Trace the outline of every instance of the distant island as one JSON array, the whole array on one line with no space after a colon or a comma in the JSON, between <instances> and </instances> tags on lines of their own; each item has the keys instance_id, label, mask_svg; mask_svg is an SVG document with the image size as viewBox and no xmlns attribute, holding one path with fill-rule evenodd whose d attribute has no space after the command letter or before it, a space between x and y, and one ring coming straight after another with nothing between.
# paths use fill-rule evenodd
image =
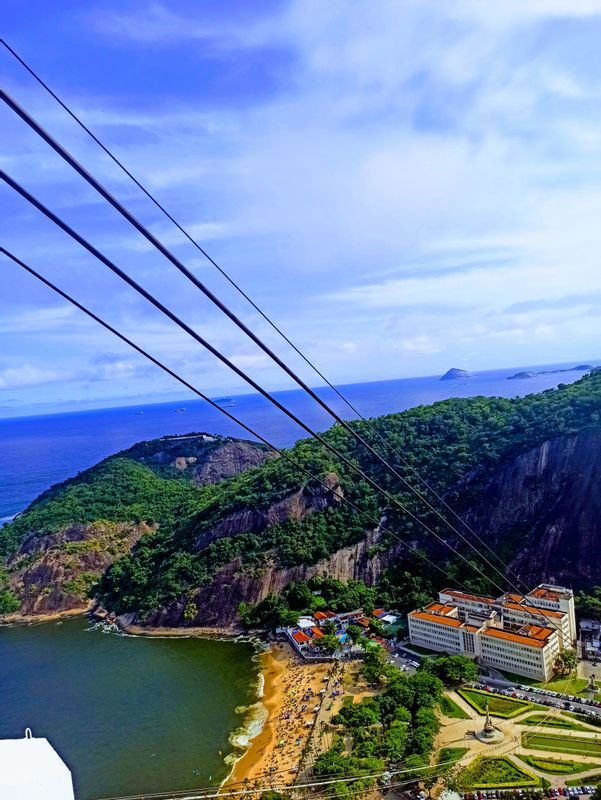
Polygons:
<instances>
[{"instance_id":1,"label":"distant island","mask_svg":"<svg viewBox=\"0 0 601 800\"><path fill-rule=\"evenodd\" d=\"M440 379L441 381L456 380L474 377L473 374L468 371L462 369L456 368L450 368Z\"/></svg>"},{"instance_id":2,"label":"distant island","mask_svg":"<svg viewBox=\"0 0 601 800\"><path fill-rule=\"evenodd\" d=\"M550 370L544 370L535 372L533 371L522 371L508 377L509 380L522 379L526 379L544 375L570 372L575 371L590 371L595 369L592 365L582 364L573 367Z\"/></svg>"}]
</instances>

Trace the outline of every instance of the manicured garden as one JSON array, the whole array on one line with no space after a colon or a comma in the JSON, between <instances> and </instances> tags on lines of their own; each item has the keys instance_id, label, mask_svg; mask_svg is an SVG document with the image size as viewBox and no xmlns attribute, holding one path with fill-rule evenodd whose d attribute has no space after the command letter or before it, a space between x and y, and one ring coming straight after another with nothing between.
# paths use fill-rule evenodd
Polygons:
<instances>
[{"instance_id":1,"label":"manicured garden","mask_svg":"<svg viewBox=\"0 0 601 800\"><path fill-rule=\"evenodd\" d=\"M541 726L551 728L555 728L579 731L590 731L590 728L559 715L554 715L534 714L518 721L516 724L534 726Z\"/></svg>"},{"instance_id":2,"label":"manicured garden","mask_svg":"<svg viewBox=\"0 0 601 800\"><path fill-rule=\"evenodd\" d=\"M541 733L536 733L524 732L521 739L523 747L551 752L574 754L578 754L601 757L601 742L591 738L575 737Z\"/></svg>"},{"instance_id":3,"label":"manicured garden","mask_svg":"<svg viewBox=\"0 0 601 800\"><path fill-rule=\"evenodd\" d=\"M458 779L458 784L462 790L469 789L510 787L516 788L540 786L541 782L539 778L526 771L521 769L509 759L505 757L491 757L479 756L462 771Z\"/></svg>"},{"instance_id":4,"label":"manicured garden","mask_svg":"<svg viewBox=\"0 0 601 800\"><path fill-rule=\"evenodd\" d=\"M440 703L440 708L443 715L453 719L469 719L469 715L456 703L446 694L442 696Z\"/></svg>"},{"instance_id":5,"label":"manicured garden","mask_svg":"<svg viewBox=\"0 0 601 800\"><path fill-rule=\"evenodd\" d=\"M555 775L568 775L583 772L595 767L594 765L576 761L564 759L555 759L550 757L525 755L517 755L517 757L528 765L540 771Z\"/></svg>"},{"instance_id":6,"label":"manicured garden","mask_svg":"<svg viewBox=\"0 0 601 800\"><path fill-rule=\"evenodd\" d=\"M486 713L486 703L488 702L489 711L492 716L506 718L511 718L534 708L530 702L514 699L480 690L472 689L462 688L458 690L458 694L464 699L479 713L483 715Z\"/></svg>"}]
</instances>

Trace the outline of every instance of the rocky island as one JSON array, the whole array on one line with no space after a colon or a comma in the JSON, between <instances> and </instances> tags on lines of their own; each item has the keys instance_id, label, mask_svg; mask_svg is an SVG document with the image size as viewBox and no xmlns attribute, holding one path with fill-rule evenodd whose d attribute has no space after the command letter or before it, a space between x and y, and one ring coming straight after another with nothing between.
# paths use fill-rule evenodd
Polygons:
<instances>
[{"instance_id":1,"label":"rocky island","mask_svg":"<svg viewBox=\"0 0 601 800\"><path fill-rule=\"evenodd\" d=\"M462 369L456 368L450 368L445 374L440 377L440 381L444 381L457 380L474 377L473 373Z\"/></svg>"},{"instance_id":2,"label":"rocky island","mask_svg":"<svg viewBox=\"0 0 601 800\"><path fill-rule=\"evenodd\" d=\"M510 380L519 379L527 379L543 375L556 374L578 371L584 372L593 370L594 369L592 365L585 364L581 364L573 367L550 370L544 370L535 372L533 371L521 371L507 378Z\"/></svg>"}]
</instances>

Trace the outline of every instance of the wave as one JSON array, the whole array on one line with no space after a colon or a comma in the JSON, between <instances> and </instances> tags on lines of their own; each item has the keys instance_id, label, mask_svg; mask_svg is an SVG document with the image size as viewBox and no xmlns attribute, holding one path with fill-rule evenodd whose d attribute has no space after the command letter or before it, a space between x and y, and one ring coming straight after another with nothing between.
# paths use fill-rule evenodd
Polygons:
<instances>
[{"instance_id":1,"label":"wave","mask_svg":"<svg viewBox=\"0 0 601 800\"><path fill-rule=\"evenodd\" d=\"M233 751L224 758L225 763L233 769L235 764L247 750L252 740L256 738L262 731L265 724L268 718L268 711L265 705L260 701L249 706L244 706L236 708L236 713L243 715L243 721L240 727L236 729L230 734L229 741Z\"/></svg>"}]
</instances>

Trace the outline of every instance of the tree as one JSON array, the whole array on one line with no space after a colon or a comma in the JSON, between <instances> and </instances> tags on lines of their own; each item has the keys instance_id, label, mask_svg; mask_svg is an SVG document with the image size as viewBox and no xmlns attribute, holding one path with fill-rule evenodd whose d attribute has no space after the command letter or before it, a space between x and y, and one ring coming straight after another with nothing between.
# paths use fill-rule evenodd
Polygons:
<instances>
[{"instance_id":1,"label":"tree","mask_svg":"<svg viewBox=\"0 0 601 800\"><path fill-rule=\"evenodd\" d=\"M556 672L562 675L566 675L576 668L578 661L576 650L567 648L560 652L556 657L554 664L554 668Z\"/></svg>"},{"instance_id":2,"label":"tree","mask_svg":"<svg viewBox=\"0 0 601 800\"><path fill-rule=\"evenodd\" d=\"M388 664L388 658L386 652L382 646L373 644L365 652L363 666L363 674L368 683L375 684L379 682L381 678L385 675Z\"/></svg>"},{"instance_id":3,"label":"tree","mask_svg":"<svg viewBox=\"0 0 601 800\"><path fill-rule=\"evenodd\" d=\"M335 634L336 630L336 624L332 621L334 620L326 620L324 624L323 625L323 629L326 634L331 635Z\"/></svg>"},{"instance_id":4,"label":"tree","mask_svg":"<svg viewBox=\"0 0 601 800\"><path fill-rule=\"evenodd\" d=\"M10 614L18 610L21 604L20 600L14 595L12 591L6 589L1 591L0 592L0 615Z\"/></svg>"},{"instance_id":5,"label":"tree","mask_svg":"<svg viewBox=\"0 0 601 800\"><path fill-rule=\"evenodd\" d=\"M361 627L353 624L347 626L346 632L351 642L355 644L363 637L363 631Z\"/></svg>"},{"instance_id":6,"label":"tree","mask_svg":"<svg viewBox=\"0 0 601 800\"><path fill-rule=\"evenodd\" d=\"M323 649L328 653L333 654L339 649L340 645L340 641L334 634L328 634L319 640L319 646Z\"/></svg>"},{"instance_id":7,"label":"tree","mask_svg":"<svg viewBox=\"0 0 601 800\"><path fill-rule=\"evenodd\" d=\"M427 658L422 659L419 670L436 676L447 686L457 686L463 683L475 681L478 677L478 668L473 660L463 655L455 655L451 656L441 656L435 659Z\"/></svg>"}]
</instances>

